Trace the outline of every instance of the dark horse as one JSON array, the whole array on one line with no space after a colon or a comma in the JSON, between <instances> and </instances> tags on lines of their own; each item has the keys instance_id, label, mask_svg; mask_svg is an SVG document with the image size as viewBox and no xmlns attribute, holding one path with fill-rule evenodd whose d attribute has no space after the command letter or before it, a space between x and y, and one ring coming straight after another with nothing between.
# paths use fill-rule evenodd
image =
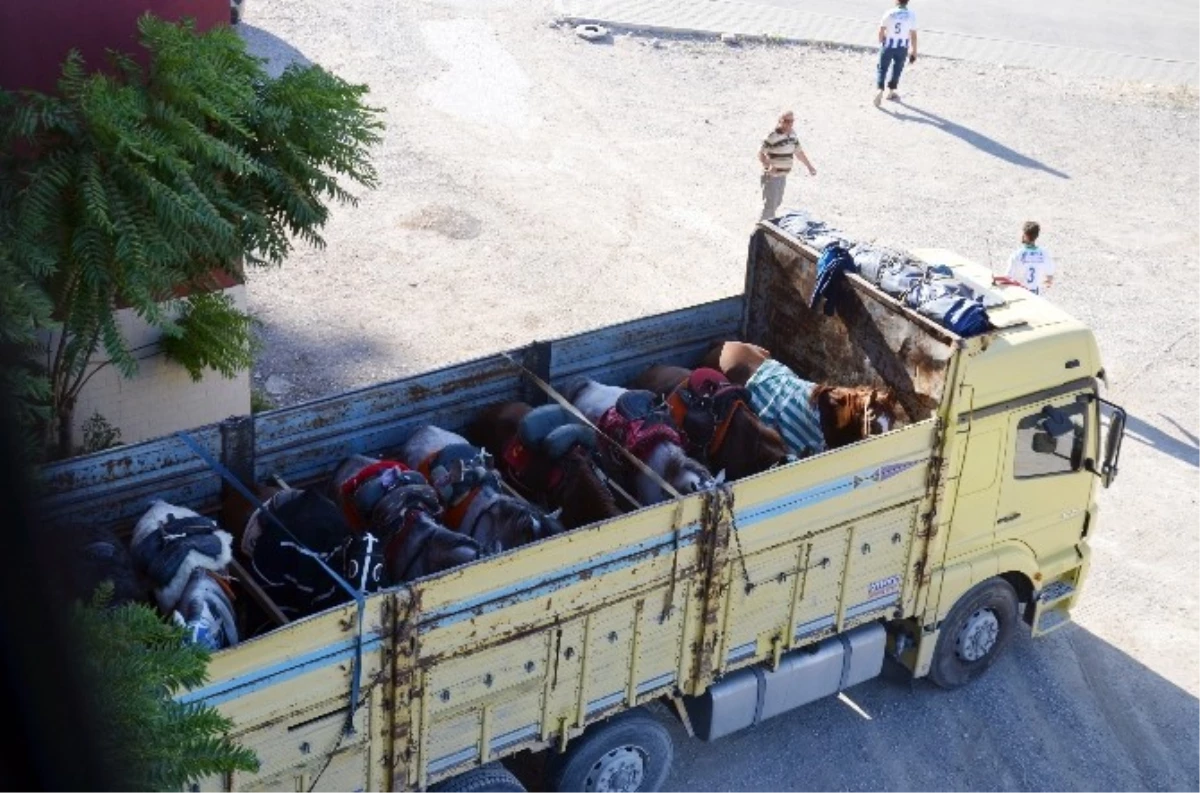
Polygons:
<instances>
[{"instance_id":1,"label":"dark horse","mask_svg":"<svg viewBox=\"0 0 1200 793\"><path fill-rule=\"evenodd\" d=\"M564 528L556 513L550 514L520 498L505 494L495 471L485 450L473 446L461 435L427 424L416 430L402 448L400 456L407 465L423 474L436 491L445 509L444 524L475 539L484 554L497 553L563 532Z\"/></svg>"},{"instance_id":2,"label":"dark horse","mask_svg":"<svg viewBox=\"0 0 1200 793\"><path fill-rule=\"evenodd\" d=\"M351 530L357 536L346 552L347 576L355 586L364 589L378 577L382 586L408 581L473 561L481 555L481 549L473 539L443 525L439 520L442 510L437 494L421 474L396 461L353 455L342 463L334 474L332 484L335 496ZM372 560L381 555L383 564L381 577L375 575ZM374 547L371 537L378 537L380 548Z\"/></svg>"},{"instance_id":3,"label":"dark horse","mask_svg":"<svg viewBox=\"0 0 1200 793\"><path fill-rule=\"evenodd\" d=\"M631 388L649 390L665 400L677 429L685 433L688 454L705 462L712 471L725 470L727 479L736 479L758 473L787 462L790 457L788 448L779 433L762 422L750 407L750 396L743 387L735 386L721 373L711 369L690 370L678 366L656 365L636 377L631 384Z\"/></svg>"},{"instance_id":4,"label":"dark horse","mask_svg":"<svg viewBox=\"0 0 1200 793\"><path fill-rule=\"evenodd\" d=\"M548 510L561 510L561 521L567 530L621 515L612 493L602 480L593 458L596 442L594 429L577 421L568 411L558 405L546 405L534 408L523 402L504 402L484 408L468 429L468 437L488 450L496 460L497 468L518 493Z\"/></svg>"},{"instance_id":5,"label":"dark horse","mask_svg":"<svg viewBox=\"0 0 1200 793\"><path fill-rule=\"evenodd\" d=\"M774 358L762 347L742 342L728 341L713 348L702 365L721 371L733 383L745 386L751 395L751 406L764 422L778 430L792 452L802 457L862 440L872 434L884 433L904 422L907 417L891 389L868 386L836 386L808 382Z\"/></svg>"}]
</instances>

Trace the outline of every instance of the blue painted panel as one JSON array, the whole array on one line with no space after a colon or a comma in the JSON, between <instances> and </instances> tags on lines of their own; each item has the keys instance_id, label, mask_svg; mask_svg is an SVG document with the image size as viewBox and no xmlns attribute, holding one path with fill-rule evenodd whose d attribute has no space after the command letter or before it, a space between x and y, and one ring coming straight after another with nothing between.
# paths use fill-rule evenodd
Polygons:
<instances>
[{"instance_id":1,"label":"blue painted panel","mask_svg":"<svg viewBox=\"0 0 1200 793\"><path fill-rule=\"evenodd\" d=\"M296 484L326 478L344 458L356 452L382 456L395 451L418 425L432 423L460 433L481 407L496 401L519 399L523 391L522 378L503 357L494 355L427 373L255 416L255 477L262 482L274 473ZM131 523L155 497L204 512L219 507L221 480L178 439L166 437L48 466L41 471L46 493L42 511L48 518L108 524ZM738 296L551 341L551 382L582 373L605 382L623 383L645 368L660 361L692 366L714 341L735 337L741 321L742 298ZM214 424L190 432L215 458L220 459L220 429Z\"/></svg>"},{"instance_id":2,"label":"blue painted panel","mask_svg":"<svg viewBox=\"0 0 1200 793\"><path fill-rule=\"evenodd\" d=\"M42 497L37 506L42 518L53 523L71 523L108 524L136 518L146 509L150 501L157 498L196 509L210 509L215 506L220 487L218 477L177 437L165 437L48 465L41 469ZM220 434L216 425L209 425L191 431L192 436L216 457L220 455Z\"/></svg>"}]
</instances>

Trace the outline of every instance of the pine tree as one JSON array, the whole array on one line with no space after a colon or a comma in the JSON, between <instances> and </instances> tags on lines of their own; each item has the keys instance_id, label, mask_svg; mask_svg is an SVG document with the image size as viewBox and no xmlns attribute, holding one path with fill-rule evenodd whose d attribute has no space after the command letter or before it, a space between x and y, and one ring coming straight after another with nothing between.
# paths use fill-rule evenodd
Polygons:
<instances>
[{"instance_id":1,"label":"pine tree","mask_svg":"<svg viewBox=\"0 0 1200 793\"><path fill-rule=\"evenodd\" d=\"M172 321L173 297L179 290L210 291L219 270L241 277L245 266L280 265L287 257L296 238L320 247L330 202L356 203L345 182L373 188L377 176L367 156L382 127L377 110L364 104L367 87L348 83L316 66L291 66L278 78L270 78L237 34L224 26L198 35L191 23L169 23L147 15L139 20L140 39L149 56L145 69L128 56L112 52L109 73L89 73L77 51L67 56L56 95L0 93L0 143L9 154L0 166L0 302L0 343L30 348L41 329L55 328L49 346L40 350L41 381L27 369L14 375L29 407L25 418L36 418L40 396L49 403L44 439L58 457L69 454L75 400L96 369L87 365L93 353L101 350L125 377L136 373L138 359L119 333L117 311L126 305L165 334L172 355L186 364L228 371L249 367L253 352L244 314L231 305L192 297L183 313L205 321Z\"/></svg>"}]
</instances>

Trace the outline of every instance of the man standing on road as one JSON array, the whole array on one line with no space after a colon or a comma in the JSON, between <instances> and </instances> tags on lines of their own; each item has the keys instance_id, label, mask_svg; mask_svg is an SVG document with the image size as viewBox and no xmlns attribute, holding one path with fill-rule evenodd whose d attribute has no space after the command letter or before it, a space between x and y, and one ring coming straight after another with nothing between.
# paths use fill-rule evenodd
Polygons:
<instances>
[{"instance_id":1,"label":"man standing on road","mask_svg":"<svg viewBox=\"0 0 1200 793\"><path fill-rule=\"evenodd\" d=\"M1041 228L1037 222L1030 221L1024 224L1022 238L1022 247L1010 256L1008 276L1036 294L1040 294L1052 286L1054 277L1054 264L1048 252L1036 245Z\"/></svg>"},{"instance_id":2,"label":"man standing on road","mask_svg":"<svg viewBox=\"0 0 1200 793\"><path fill-rule=\"evenodd\" d=\"M887 83L889 100L896 100L900 98L896 91L905 62L914 63L917 57L917 34L915 16L908 8L908 0L897 0L897 6L883 16L878 32L878 39L881 47L879 57L877 73L877 93L874 100L874 106L879 107L884 94L885 81L890 67L891 75Z\"/></svg>"},{"instance_id":3,"label":"man standing on road","mask_svg":"<svg viewBox=\"0 0 1200 793\"><path fill-rule=\"evenodd\" d=\"M775 128L766 136L757 155L764 169L761 179L764 204L762 219L774 217L783 199L787 175L790 171L793 157L800 160L806 167L810 175L815 176L817 172L806 156L794 131L794 112L786 111L780 117Z\"/></svg>"}]
</instances>

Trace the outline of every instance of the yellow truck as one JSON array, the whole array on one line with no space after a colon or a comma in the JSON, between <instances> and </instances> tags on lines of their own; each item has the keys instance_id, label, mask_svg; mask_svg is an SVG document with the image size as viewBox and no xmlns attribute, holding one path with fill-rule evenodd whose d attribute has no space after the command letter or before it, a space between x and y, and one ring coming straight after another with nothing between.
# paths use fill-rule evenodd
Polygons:
<instances>
[{"instance_id":1,"label":"yellow truck","mask_svg":"<svg viewBox=\"0 0 1200 793\"><path fill-rule=\"evenodd\" d=\"M989 311L995 330L964 339L914 312L858 276L849 274L834 317L809 308L819 251L771 223L761 223L751 238L744 295L524 348L340 396L196 429L189 436L246 482L278 476L295 485L320 482L351 452L387 456L422 422L460 429L485 404L504 399L544 400L538 381L556 385L581 374L619 385L655 362L694 366L716 340L752 341L813 380L892 387L913 421L878 436L692 495L673 499L398 587L264 633L214 656L208 683L183 699L212 703L234 720L237 740L259 753L260 771L207 780L204 789L523 790L503 763L522 753L542 753L549 790L655 790L665 779L673 754L663 715L681 719L690 734L708 741L877 676L887 657L947 688L964 684L988 668L1017 629L1041 635L1066 623L1088 572L1089 537L1096 529L1095 491L1116 475L1125 412L1101 399L1102 362L1091 330L1048 301L1013 286L994 287L1002 302ZM151 496L214 514L229 490L180 438L170 437L50 466L43 471L50 515L128 526ZM928 250L913 255L990 287L991 272L946 251Z\"/></svg>"}]
</instances>

